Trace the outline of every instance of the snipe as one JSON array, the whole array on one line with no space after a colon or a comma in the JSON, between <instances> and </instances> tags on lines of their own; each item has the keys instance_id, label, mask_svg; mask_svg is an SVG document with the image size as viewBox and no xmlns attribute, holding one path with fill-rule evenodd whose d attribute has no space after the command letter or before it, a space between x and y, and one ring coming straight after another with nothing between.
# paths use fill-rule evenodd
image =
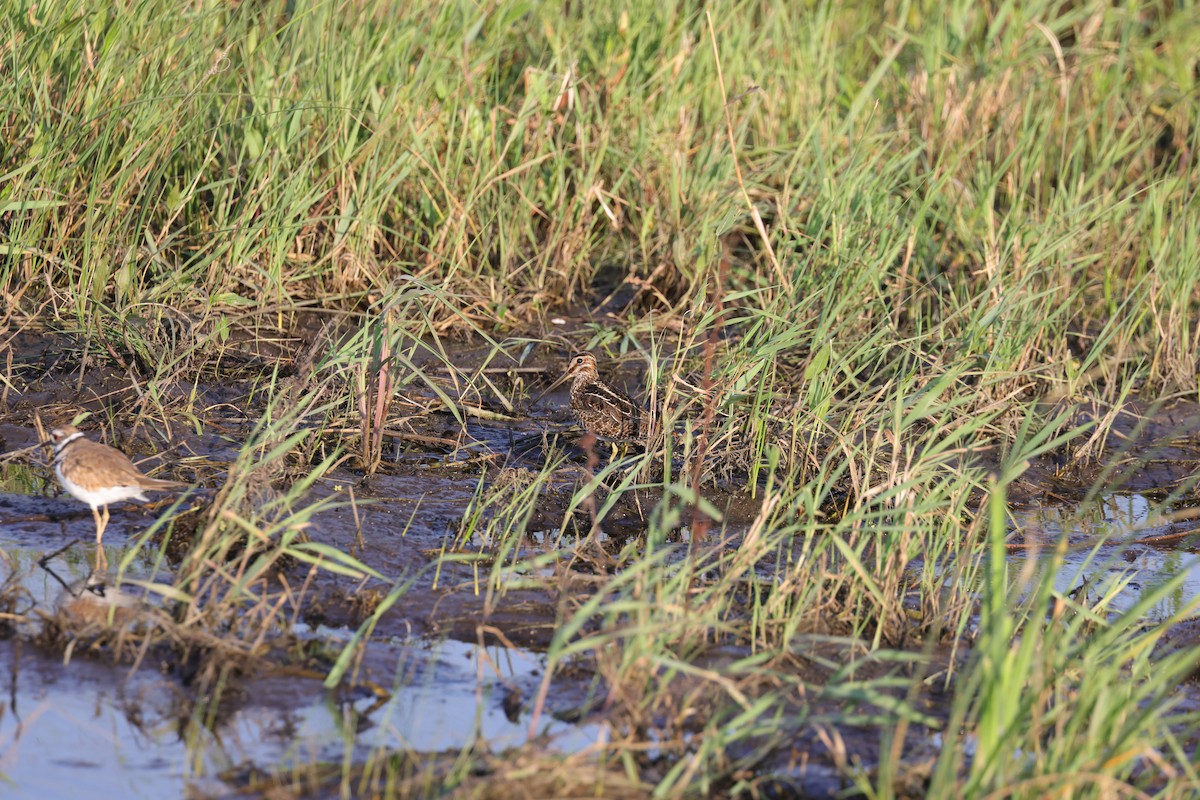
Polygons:
<instances>
[{"instance_id":1,"label":"snipe","mask_svg":"<svg viewBox=\"0 0 1200 800\"><path fill-rule=\"evenodd\" d=\"M591 353L582 353L573 357L565 377L573 380L570 392L570 409L580 424L596 436L614 440L626 440L639 438L644 434L641 407L625 394L609 386L600 379L595 358Z\"/></svg>"}]
</instances>

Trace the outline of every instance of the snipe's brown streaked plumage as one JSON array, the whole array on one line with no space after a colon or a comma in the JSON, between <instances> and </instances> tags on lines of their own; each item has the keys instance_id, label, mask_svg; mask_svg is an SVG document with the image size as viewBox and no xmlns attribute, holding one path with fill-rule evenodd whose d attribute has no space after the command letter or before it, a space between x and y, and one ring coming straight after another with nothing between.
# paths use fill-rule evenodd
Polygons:
<instances>
[{"instance_id":1,"label":"snipe's brown streaked plumage","mask_svg":"<svg viewBox=\"0 0 1200 800\"><path fill-rule=\"evenodd\" d=\"M565 377L574 379L570 390L570 409L580 424L594 435L609 439L624 440L640 438L644 433L641 409L635 402L623 393L609 386L599 378L596 359L589 353L582 353L573 357Z\"/></svg>"}]
</instances>

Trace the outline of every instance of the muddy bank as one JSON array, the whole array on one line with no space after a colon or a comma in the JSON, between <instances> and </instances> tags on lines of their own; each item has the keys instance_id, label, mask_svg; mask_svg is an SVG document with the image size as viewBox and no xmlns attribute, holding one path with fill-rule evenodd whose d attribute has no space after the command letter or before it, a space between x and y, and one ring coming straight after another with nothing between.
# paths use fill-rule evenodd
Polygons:
<instances>
[{"instance_id":1,"label":"muddy bank","mask_svg":"<svg viewBox=\"0 0 1200 800\"><path fill-rule=\"evenodd\" d=\"M56 774L128 790L140 770L154 775L145 796L221 794L234 786L261 793L278 784L318 794L334 790L337 764L393 769L419 787L457 772L462 786L512 775L513 763L586 764L587 777L635 797L695 753L712 720L739 720L745 704L768 697L772 727L744 720L729 772L767 796L833 796L852 785L848 775L881 763L881 729L906 724L896 747L915 797L939 752L932 742L951 720L951 690L928 678L962 666L970 650L953 648L928 620L885 620L855 628L845 612L802 620L787 651L765 660L752 638L736 631L804 555L801 541L731 583L725 629L697 634L685 669L647 662L643 677L659 690L650 704L607 677L628 666L618 648L590 647L548 669L543 653L581 609L592 609L573 636L618 636L638 622L608 615L612 580L632 574L651 556L666 572L693 569L697 596L729 570L766 501L761 492L705 491L720 521L703 543L692 542L690 510L647 480L617 492L628 472L612 469L588 506L577 495L612 462L580 446L566 410L565 390L544 393L562 366L552 349L511 371L498 368L472 395L472 414L455 414L429 386L408 390L395 402L376 468L368 474L356 456L362 438L344 418L332 421L267 471L245 473L256 483L250 503L271 504L303 485L283 512L312 504L299 529L275 533L347 554L367 568L326 569L317 549L279 560L251 587L262 622L204 618L203 603L172 594L219 495L259 421L277 411L263 397L280 367L295 368L287 347L253 353L217 379L166 388L188 414L146 415L141 390L118 363L49 338L25 341L15 371L28 388L6 396L0 435L9 453L37 445L36 415L49 423L92 411L89 433L132 455L142 468L197 486L178 503L116 505L104 540L108 569L99 571L90 509L61 492L43 456L33 452L1 467L0 546L6 556L2 648L11 660L9 713L0 723L0 770L31 791L61 792ZM1167 407L1133 404L1114 418L1103 458L1065 447L1029 465L1009 499L1029 513L1014 513L1013 543L1068 541L1086 555L1096 541L1112 536L1103 553L1152 573L1189 569L1191 522L1151 518L1151 500L1176 492L1175 510L1187 510L1200 453L1200 407L1179 401ZM1066 507L1095 488L1141 493L1124 529L1114 530L1112 507L1088 524ZM91 733L59 749L95 755L67 757L39 744L61 736L48 720L58 715ZM234 584L250 560L230 551L203 566ZM909 657L880 656L864 643L887 625L883 643L911 645ZM646 541L652 513L679 512L663 541ZM1090 561L1080 557L1060 588L1097 580ZM500 540L487 525L520 508L529 514L510 520L519 535ZM623 748L637 765L640 784L604 759ZM480 349L467 344L454 357L464 365L483 363ZM309 487L305 476L326 458L336 461ZM1180 533L1168 543L1127 540L1156 533ZM322 682L340 663L346 670L336 688ZM236 529L236 509L226 510L221 530ZM156 587L124 604L122 591ZM569 785L570 770L557 773L556 792ZM619 370L617 380L636 385L636 373ZM1014 565L1032 551L1013 548ZM437 387L455 391L453 375ZM838 514L837 501L817 513ZM733 777L713 789L732 791ZM828 500L846 500L837 486Z\"/></svg>"}]
</instances>

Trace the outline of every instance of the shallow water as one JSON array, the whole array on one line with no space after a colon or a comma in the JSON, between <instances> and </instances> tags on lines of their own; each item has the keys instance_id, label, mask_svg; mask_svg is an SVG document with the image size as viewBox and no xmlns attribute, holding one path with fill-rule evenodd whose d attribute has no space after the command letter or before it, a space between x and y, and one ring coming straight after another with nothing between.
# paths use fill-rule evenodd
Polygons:
<instances>
[{"instance_id":1,"label":"shallow water","mask_svg":"<svg viewBox=\"0 0 1200 800\"><path fill-rule=\"evenodd\" d=\"M428 753L461 749L482 739L493 751L523 744L527 738L528 719L509 721L501 707L500 691L505 683L527 684L541 672L542 660L528 652L447 641L406 645L402 657L414 680L397 688L386 703L371 710L374 698L338 702L316 682L296 678L251 680L243 687L250 699L211 731L187 724L178 714L178 687L148 670L130 671L79 661L68 664L0 642L0 660L9 665L0 722L0 771L5 781L3 796L25 798L75 798L85 786L89 797L158 798L183 796L189 788L203 793L223 794L214 776L229 770L283 771L319 762L339 762L347 753L360 762L377 748ZM570 725L545 716L539 728L549 749L577 753L602 741L606 733L600 725Z\"/></svg>"},{"instance_id":2,"label":"shallow water","mask_svg":"<svg viewBox=\"0 0 1200 800\"><path fill-rule=\"evenodd\" d=\"M1190 606L1200 594L1200 557L1194 548L1200 544L1200 530L1193 536L1184 536L1197 527L1195 521L1179 522L1164 518L1156 502L1138 493L1108 494L1085 506L1057 504L1010 510L1014 529L1032 549L1012 552L1010 560L1016 572L1032 554L1046 568L1052 561L1050 554L1064 539L1068 549L1054 579L1055 587L1066 594L1085 586L1090 603L1105 597L1109 613L1129 611L1142 599L1158 592L1154 603L1139 613L1151 620L1162 620ZM1181 574L1183 580L1176 589L1165 593L1159 591L1170 578Z\"/></svg>"},{"instance_id":3,"label":"shallow water","mask_svg":"<svg viewBox=\"0 0 1200 800\"><path fill-rule=\"evenodd\" d=\"M4 700L0 710L0 793L7 798L32 798L105 797L158 798L182 796L190 757L188 744L181 737L171 714L174 696L172 683L145 669L132 674L128 670L77 660L68 665L10 641L0 643L0 662L4 662Z\"/></svg>"},{"instance_id":4,"label":"shallow water","mask_svg":"<svg viewBox=\"0 0 1200 800\"><path fill-rule=\"evenodd\" d=\"M0 703L0 771L5 797L76 798L84 785L92 797L168 798L191 793L222 795L229 789L214 776L252 771L276 772L318 763L361 762L379 750L434 753L484 745L493 751L522 745L529 739L529 712L518 702L506 713L503 700L510 692L526 701L535 694L545 667L543 656L517 647L482 646L449 640L387 638L372 642L363 677L383 681L382 697L361 690L349 698L324 689L319 680L285 671L257 675L241 681L230 709L211 730L191 721L188 692L177 680L146 669L118 668L78 654L68 664L19 637L0 642L0 664L5 664L3 699ZM0 533L0 545L36 604L49 608L76 594L95 602L80 586L91 571L84 559L56 557L49 566L62 581L34 564L34 554ZM546 714L536 728L540 744L563 753L579 752L604 741L608 733L602 724L567 724ZM293 634L337 647L351 638L349 629L299 626Z\"/></svg>"}]
</instances>

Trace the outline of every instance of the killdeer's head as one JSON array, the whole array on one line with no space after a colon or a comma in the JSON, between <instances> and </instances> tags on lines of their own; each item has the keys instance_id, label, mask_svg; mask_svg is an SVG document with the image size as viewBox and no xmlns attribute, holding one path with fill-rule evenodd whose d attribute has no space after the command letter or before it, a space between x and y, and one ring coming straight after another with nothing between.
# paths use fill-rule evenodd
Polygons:
<instances>
[{"instance_id":1,"label":"killdeer's head","mask_svg":"<svg viewBox=\"0 0 1200 800\"><path fill-rule=\"evenodd\" d=\"M56 451L60 450L65 444L84 435L74 425L62 425L51 430L47 444L52 444Z\"/></svg>"},{"instance_id":2,"label":"killdeer's head","mask_svg":"<svg viewBox=\"0 0 1200 800\"><path fill-rule=\"evenodd\" d=\"M567 378L577 378L581 377L594 378L598 377L597 363L595 357L589 353L582 353L573 357L568 368L566 375Z\"/></svg>"}]
</instances>

